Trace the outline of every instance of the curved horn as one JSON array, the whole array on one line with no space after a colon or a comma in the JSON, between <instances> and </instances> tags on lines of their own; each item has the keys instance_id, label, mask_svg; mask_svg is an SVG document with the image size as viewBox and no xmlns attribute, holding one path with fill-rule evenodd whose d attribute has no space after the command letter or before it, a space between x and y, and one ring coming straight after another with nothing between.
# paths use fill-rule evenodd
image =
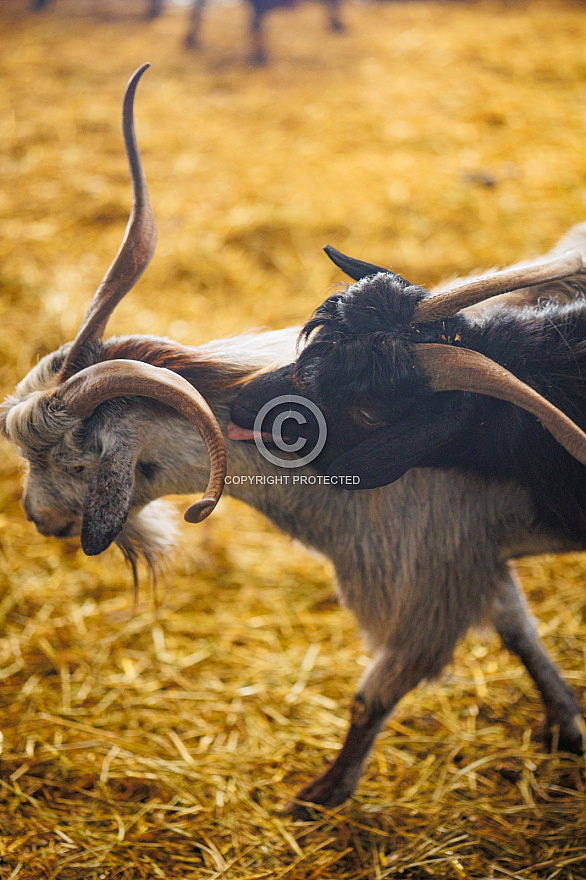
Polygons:
<instances>
[{"instance_id":1,"label":"curved horn","mask_svg":"<svg viewBox=\"0 0 586 880\"><path fill-rule=\"evenodd\" d=\"M111 313L120 301L132 288L147 266L154 252L157 235L155 218L149 201L147 186L135 137L133 110L135 91L140 78L150 65L145 63L131 76L124 95L122 113L122 127L132 186L132 208L123 241L115 258L99 286L93 298L61 370L61 379L67 379L75 370L75 365L80 353L89 341L102 336Z\"/></svg>"},{"instance_id":2,"label":"curved horn","mask_svg":"<svg viewBox=\"0 0 586 880\"><path fill-rule=\"evenodd\" d=\"M393 274L387 269L345 255L332 246L327 245L323 249L332 262L353 280L358 281L366 277L383 272L389 274Z\"/></svg>"},{"instance_id":3,"label":"curved horn","mask_svg":"<svg viewBox=\"0 0 586 880\"><path fill-rule=\"evenodd\" d=\"M139 361L119 359L101 362L82 370L71 377L54 391L50 397L63 401L73 414L83 418L88 418L100 404L115 397L136 395L154 399L175 409L191 422L200 434L206 446L210 462L210 476L204 497L190 506L183 516L189 522L200 522L210 514L216 505L223 490L226 473L226 456L223 435L213 413L200 393L185 379L174 372Z\"/></svg>"},{"instance_id":4,"label":"curved horn","mask_svg":"<svg viewBox=\"0 0 586 880\"><path fill-rule=\"evenodd\" d=\"M559 280L578 273L585 267L582 257L578 251L572 250L556 258L549 258L522 268L510 268L463 281L459 281L428 296L416 305L415 316L416 321L428 321L449 318L461 309L497 295L522 288Z\"/></svg>"},{"instance_id":5,"label":"curved horn","mask_svg":"<svg viewBox=\"0 0 586 880\"><path fill-rule=\"evenodd\" d=\"M478 352L467 349L432 343L422 343L413 348L414 356L429 378L433 391L464 391L477 393L507 401L533 414L564 448L581 463L586 465L586 434L569 417L534 390L503 367Z\"/></svg>"}]
</instances>

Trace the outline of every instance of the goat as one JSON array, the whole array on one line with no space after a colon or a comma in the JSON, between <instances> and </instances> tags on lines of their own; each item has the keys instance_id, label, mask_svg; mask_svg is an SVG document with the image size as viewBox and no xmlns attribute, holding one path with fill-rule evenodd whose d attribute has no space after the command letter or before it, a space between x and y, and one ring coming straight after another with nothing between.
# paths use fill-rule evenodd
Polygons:
<instances>
[{"instance_id":1,"label":"goat","mask_svg":"<svg viewBox=\"0 0 586 880\"><path fill-rule=\"evenodd\" d=\"M172 523L159 498L170 493L185 494L209 489L187 518L193 521L209 514L220 494L225 468L230 477L225 490L264 513L279 529L329 558L335 567L339 596L355 615L374 657L353 702L351 722L344 745L329 770L302 790L289 810L302 819L311 814L311 805L338 806L353 792L369 751L385 719L401 697L424 679L438 676L469 626L492 622L506 645L521 658L540 691L546 710L545 739L578 754L582 747L580 705L539 641L508 560L522 554L579 549L584 546L537 522L530 494L521 486L436 470L414 470L389 487L363 492L340 492L307 466L285 473L250 444L219 440L227 435L230 408L243 383L275 363L285 365L292 362L298 330L264 331L193 348L146 335L102 340L108 317L147 265L155 245L155 227L133 128L133 95L145 65L131 78L123 104L123 129L133 188L133 208L123 245L99 287L74 341L41 359L0 407L0 431L18 448L28 467L22 505L42 535L80 535L84 552L96 555L115 540L134 567L141 553L151 565L171 548ZM208 480L208 454L212 462L212 477ZM295 454L283 453L294 464Z\"/></svg>"},{"instance_id":2,"label":"goat","mask_svg":"<svg viewBox=\"0 0 586 880\"><path fill-rule=\"evenodd\" d=\"M586 366L586 270L586 224L579 224L547 255L532 265L512 267L504 272L452 284L429 295L398 276L329 249L329 256L359 282L327 299L304 328L303 337L309 340L295 365L248 388L245 399L235 402L236 421L248 407L248 428L252 413L274 394L274 386L291 377L291 386L323 407L331 435L330 444L316 463L332 475L353 474L355 487L372 488L392 483L412 467L458 468L491 479L517 481L529 490L541 518L578 541L586 538L586 471L581 439L568 426L571 421L586 429L586 408L582 372ZM527 280L535 285L532 304L521 308L508 306L492 307L489 299L508 285L523 287L521 298L528 300ZM488 308L464 308L484 299ZM288 433L299 430L291 419ZM561 290L564 302L551 295Z\"/></svg>"},{"instance_id":3,"label":"goat","mask_svg":"<svg viewBox=\"0 0 586 880\"><path fill-rule=\"evenodd\" d=\"M281 8L286 9L292 9L299 5L299 0L246 0L251 8L248 29L250 45L248 60L253 66L263 66L267 64L268 58L264 32L264 23L265 15L272 10ZM199 37L202 15L208 0L193 0L190 16L189 27L185 40L186 48L196 48L199 44ZM333 33L342 33L345 29L340 13L341 5L341 0L322 0L326 10L328 27Z\"/></svg>"},{"instance_id":4,"label":"goat","mask_svg":"<svg viewBox=\"0 0 586 880\"><path fill-rule=\"evenodd\" d=\"M248 30L250 45L248 59L251 64L257 66L267 65L268 57L264 32L264 23L265 15L272 10L279 8L292 9L298 5L299 0L247 0L250 7L250 15ZM203 12L208 0L191 0L188 22L188 27L183 41L186 49L194 49L199 46L201 25ZM326 10L329 31L340 33L346 30L341 18L341 0L322 0ZM165 0L146 0L145 18L150 19L158 18L162 13L164 6ZM46 8L53 0L32 0L31 6L33 10L40 11Z\"/></svg>"}]
</instances>

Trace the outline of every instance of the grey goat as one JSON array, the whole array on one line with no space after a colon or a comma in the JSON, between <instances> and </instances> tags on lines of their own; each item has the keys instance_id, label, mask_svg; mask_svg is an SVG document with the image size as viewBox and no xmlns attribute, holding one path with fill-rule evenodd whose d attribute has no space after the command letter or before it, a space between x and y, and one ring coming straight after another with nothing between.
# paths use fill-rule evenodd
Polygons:
<instances>
[{"instance_id":1,"label":"grey goat","mask_svg":"<svg viewBox=\"0 0 586 880\"><path fill-rule=\"evenodd\" d=\"M123 245L96 294L74 342L43 358L0 407L0 430L19 448L28 468L23 500L25 511L43 535L67 536L81 533L83 550L94 555L115 541L134 564L141 553L152 565L171 548L175 528L159 497L167 494L199 492L208 485L205 498L191 507L185 517L194 522L210 513L220 494L225 474L253 477L253 481L231 481L227 491L264 513L280 530L329 557L335 568L340 599L353 611L374 658L359 686L345 743L327 772L300 791L290 810L297 817L307 817L310 803L336 807L354 791L364 762L382 723L401 697L423 680L437 677L451 657L456 644L472 625L493 623L506 646L521 658L542 696L546 713L546 738L575 753L582 748L580 705L539 641L508 559L527 554L582 549L535 525L531 497L522 488L454 473L413 470L391 486L354 493L311 482L316 473L306 466L295 472L309 478L305 485L283 477L291 473L263 458L255 446L225 440L230 404L245 380L267 366L289 363L294 356L296 329L246 335L193 348L153 337L102 338L109 315L147 265L154 246L155 228L134 134L132 98L143 67L131 79L124 99L123 128L133 187L133 210ZM208 483L208 457L212 473Z\"/></svg>"}]
</instances>

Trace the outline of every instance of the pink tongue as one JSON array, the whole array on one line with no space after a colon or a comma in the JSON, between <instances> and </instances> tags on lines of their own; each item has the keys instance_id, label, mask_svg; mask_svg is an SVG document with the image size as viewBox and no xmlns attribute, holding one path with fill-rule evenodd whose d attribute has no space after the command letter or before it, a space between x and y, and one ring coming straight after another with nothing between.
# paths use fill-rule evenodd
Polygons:
<instances>
[{"instance_id":1,"label":"pink tongue","mask_svg":"<svg viewBox=\"0 0 586 880\"><path fill-rule=\"evenodd\" d=\"M230 421L227 426L227 434L229 439L237 441L250 440L254 440L255 435L253 430L243 428Z\"/></svg>"}]
</instances>

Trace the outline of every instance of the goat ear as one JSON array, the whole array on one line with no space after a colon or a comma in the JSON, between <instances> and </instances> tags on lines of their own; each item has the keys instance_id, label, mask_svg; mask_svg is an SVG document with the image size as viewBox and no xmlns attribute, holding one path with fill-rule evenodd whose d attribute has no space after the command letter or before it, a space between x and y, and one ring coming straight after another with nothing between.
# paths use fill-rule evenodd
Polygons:
<instances>
[{"instance_id":1,"label":"goat ear","mask_svg":"<svg viewBox=\"0 0 586 880\"><path fill-rule=\"evenodd\" d=\"M441 449L460 429L465 418L448 406L444 412L438 412L434 394L428 408L425 404L418 412L414 410L387 427L378 430L365 440L333 461L328 468L328 474L334 476L359 477L360 483L347 483L347 488L370 489L391 484L404 475L409 469L419 466L450 466L448 449L445 465L442 460Z\"/></svg>"},{"instance_id":2,"label":"goat ear","mask_svg":"<svg viewBox=\"0 0 586 880\"><path fill-rule=\"evenodd\" d=\"M97 555L109 547L123 527L128 515L134 488L135 451L134 445L126 438L117 441L115 445L103 453L93 477L86 497L83 514L81 537L82 548L86 555Z\"/></svg>"}]
</instances>

